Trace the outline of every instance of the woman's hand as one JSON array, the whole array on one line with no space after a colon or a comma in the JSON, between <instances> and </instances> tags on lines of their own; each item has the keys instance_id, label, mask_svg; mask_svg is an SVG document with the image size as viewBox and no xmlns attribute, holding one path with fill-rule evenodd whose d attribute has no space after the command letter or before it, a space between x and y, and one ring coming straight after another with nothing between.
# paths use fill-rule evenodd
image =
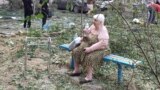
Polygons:
<instances>
[{"instance_id":1,"label":"woman's hand","mask_svg":"<svg viewBox=\"0 0 160 90\"><path fill-rule=\"evenodd\" d=\"M84 29L83 28L83 32L87 34L91 33L90 32L90 29L88 28Z\"/></svg>"},{"instance_id":2,"label":"woman's hand","mask_svg":"<svg viewBox=\"0 0 160 90\"><path fill-rule=\"evenodd\" d=\"M91 50L90 47L86 47L85 49L84 47L84 51L85 53L89 53L93 50Z\"/></svg>"}]
</instances>

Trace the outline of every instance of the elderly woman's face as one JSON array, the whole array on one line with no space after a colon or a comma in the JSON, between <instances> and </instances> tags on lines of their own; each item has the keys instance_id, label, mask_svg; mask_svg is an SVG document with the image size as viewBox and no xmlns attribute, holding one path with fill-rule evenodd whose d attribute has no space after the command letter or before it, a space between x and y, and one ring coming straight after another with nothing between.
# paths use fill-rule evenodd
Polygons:
<instances>
[{"instance_id":1,"label":"elderly woman's face","mask_svg":"<svg viewBox=\"0 0 160 90\"><path fill-rule=\"evenodd\" d=\"M97 26L98 24L99 26L100 22L98 20L94 19L93 20L93 24Z\"/></svg>"}]
</instances>

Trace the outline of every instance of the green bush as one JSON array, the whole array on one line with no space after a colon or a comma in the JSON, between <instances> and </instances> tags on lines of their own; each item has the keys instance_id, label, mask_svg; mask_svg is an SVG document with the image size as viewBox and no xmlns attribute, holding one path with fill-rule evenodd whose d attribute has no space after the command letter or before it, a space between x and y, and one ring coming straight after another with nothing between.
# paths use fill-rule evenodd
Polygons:
<instances>
[{"instance_id":1,"label":"green bush","mask_svg":"<svg viewBox=\"0 0 160 90\"><path fill-rule=\"evenodd\" d=\"M21 50L17 51L16 56L18 58L22 57L24 54L24 50L23 49L19 49Z\"/></svg>"},{"instance_id":2,"label":"green bush","mask_svg":"<svg viewBox=\"0 0 160 90\"><path fill-rule=\"evenodd\" d=\"M27 32L27 36L32 37L41 37L42 35L42 31L38 30L30 29L28 33Z\"/></svg>"}]
</instances>

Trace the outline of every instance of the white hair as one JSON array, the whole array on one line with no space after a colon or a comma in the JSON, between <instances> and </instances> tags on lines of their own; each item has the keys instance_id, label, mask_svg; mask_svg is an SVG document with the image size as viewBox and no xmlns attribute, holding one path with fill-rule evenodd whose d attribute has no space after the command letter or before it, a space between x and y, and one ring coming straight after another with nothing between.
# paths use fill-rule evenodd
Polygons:
<instances>
[{"instance_id":1,"label":"white hair","mask_svg":"<svg viewBox=\"0 0 160 90\"><path fill-rule=\"evenodd\" d=\"M104 24L105 18L106 17L102 14L97 14L93 16L93 18L99 21L103 24Z\"/></svg>"}]
</instances>

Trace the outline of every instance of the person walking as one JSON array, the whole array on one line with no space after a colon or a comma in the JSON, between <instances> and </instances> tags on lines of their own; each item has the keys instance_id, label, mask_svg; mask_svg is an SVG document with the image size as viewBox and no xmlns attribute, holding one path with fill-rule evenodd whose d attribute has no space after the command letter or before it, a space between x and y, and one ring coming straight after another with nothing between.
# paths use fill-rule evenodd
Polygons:
<instances>
[{"instance_id":1,"label":"person walking","mask_svg":"<svg viewBox=\"0 0 160 90\"><path fill-rule=\"evenodd\" d=\"M31 26L31 16L33 13L33 4L32 0L21 0L23 1L24 9L24 23L23 27L26 28L30 28Z\"/></svg>"},{"instance_id":2,"label":"person walking","mask_svg":"<svg viewBox=\"0 0 160 90\"><path fill-rule=\"evenodd\" d=\"M40 2L39 2L41 6L41 13L43 14L42 23L42 29L43 27L46 23L48 17L49 11L49 7L48 9L49 5L49 0L40 0Z\"/></svg>"}]
</instances>

